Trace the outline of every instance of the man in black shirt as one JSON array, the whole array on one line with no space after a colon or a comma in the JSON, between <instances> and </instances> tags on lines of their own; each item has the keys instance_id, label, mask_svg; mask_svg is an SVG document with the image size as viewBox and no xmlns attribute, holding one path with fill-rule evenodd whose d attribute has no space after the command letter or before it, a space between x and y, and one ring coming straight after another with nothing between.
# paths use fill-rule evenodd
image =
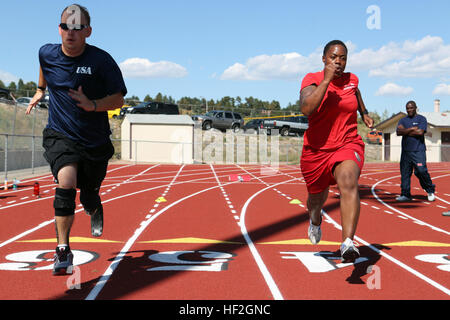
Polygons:
<instances>
[{"instance_id":1,"label":"man in black shirt","mask_svg":"<svg viewBox=\"0 0 450 320\"><path fill-rule=\"evenodd\" d=\"M86 43L86 39L91 35L90 17L87 9L79 5L70 5L63 10L59 27L62 44L49 44L42 46L39 52L40 69L38 89L25 113L29 114L43 96L46 88L48 88L50 98L48 123L43 133L44 156L49 163L53 174L58 185L55 191L54 207L57 244L53 274L71 274L73 266L73 255L69 246L69 233L74 220L76 188L80 188L80 200L87 214L91 215L91 231L93 236L101 236L103 228L103 209L98 191L106 174L108 161L115 152L109 137L111 133L107 115L107 111L123 106L123 97L127 92L120 70L111 56L104 51Z\"/></svg>"}]
</instances>

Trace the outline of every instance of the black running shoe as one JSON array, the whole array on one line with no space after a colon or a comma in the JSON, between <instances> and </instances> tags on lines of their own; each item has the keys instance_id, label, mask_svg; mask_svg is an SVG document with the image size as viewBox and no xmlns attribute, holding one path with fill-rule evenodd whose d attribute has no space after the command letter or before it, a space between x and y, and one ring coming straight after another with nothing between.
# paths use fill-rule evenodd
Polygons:
<instances>
[{"instance_id":1,"label":"black running shoe","mask_svg":"<svg viewBox=\"0 0 450 320\"><path fill-rule=\"evenodd\" d=\"M91 211L86 210L86 213L91 216L91 232L92 236L97 237L101 236L102 235L103 227L103 207L100 205L101 206L96 209L97 210Z\"/></svg>"},{"instance_id":2,"label":"black running shoe","mask_svg":"<svg viewBox=\"0 0 450 320\"><path fill-rule=\"evenodd\" d=\"M72 274L73 272L73 254L68 246L64 247L57 247L56 250L54 257L53 275L61 275Z\"/></svg>"}]
</instances>

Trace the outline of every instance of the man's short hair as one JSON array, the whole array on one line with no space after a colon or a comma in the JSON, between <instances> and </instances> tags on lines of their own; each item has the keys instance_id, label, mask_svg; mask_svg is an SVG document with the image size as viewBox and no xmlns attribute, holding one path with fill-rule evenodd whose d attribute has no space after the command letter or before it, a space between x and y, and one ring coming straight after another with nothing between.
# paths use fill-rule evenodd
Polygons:
<instances>
[{"instance_id":1,"label":"man's short hair","mask_svg":"<svg viewBox=\"0 0 450 320\"><path fill-rule=\"evenodd\" d=\"M340 40L333 40L329 42L325 45L323 52L323 56L325 56L330 47L336 45L340 45L344 47L346 51L347 54L348 52L348 50L344 42Z\"/></svg>"},{"instance_id":2,"label":"man's short hair","mask_svg":"<svg viewBox=\"0 0 450 320\"><path fill-rule=\"evenodd\" d=\"M412 104L416 109L417 107L416 102L412 100L411 100L407 102L405 106L405 108L408 104Z\"/></svg>"},{"instance_id":3,"label":"man's short hair","mask_svg":"<svg viewBox=\"0 0 450 320\"><path fill-rule=\"evenodd\" d=\"M72 12L78 10L83 14L86 19L86 24L90 26L90 22L91 20L90 15L86 7L82 6L78 4L74 4L70 5L65 8L64 9L61 14L61 19L64 13L65 12L69 10ZM72 8L75 7L77 8Z\"/></svg>"}]
</instances>

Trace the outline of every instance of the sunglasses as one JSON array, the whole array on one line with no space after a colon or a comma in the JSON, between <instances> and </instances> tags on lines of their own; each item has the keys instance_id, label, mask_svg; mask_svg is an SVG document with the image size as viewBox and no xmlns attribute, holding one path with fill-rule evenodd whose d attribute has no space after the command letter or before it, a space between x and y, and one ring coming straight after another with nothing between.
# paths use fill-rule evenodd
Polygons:
<instances>
[{"instance_id":1,"label":"sunglasses","mask_svg":"<svg viewBox=\"0 0 450 320\"><path fill-rule=\"evenodd\" d=\"M66 31L68 30L72 30L79 31L89 27L89 25L75 24L60 23L59 26L62 29Z\"/></svg>"}]
</instances>

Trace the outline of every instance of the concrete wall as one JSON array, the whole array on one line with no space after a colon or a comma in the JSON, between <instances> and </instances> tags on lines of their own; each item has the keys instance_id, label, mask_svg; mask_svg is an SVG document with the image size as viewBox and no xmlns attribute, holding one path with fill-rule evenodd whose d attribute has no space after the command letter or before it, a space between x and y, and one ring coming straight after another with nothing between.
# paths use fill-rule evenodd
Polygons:
<instances>
[{"instance_id":1,"label":"concrete wall","mask_svg":"<svg viewBox=\"0 0 450 320\"><path fill-rule=\"evenodd\" d=\"M142 123L130 122L126 116L121 126L122 134L121 156L123 160L129 160L143 162L174 163L178 164L183 163L190 164L194 162L193 143L194 137L193 124L173 123Z\"/></svg>"}]
</instances>

